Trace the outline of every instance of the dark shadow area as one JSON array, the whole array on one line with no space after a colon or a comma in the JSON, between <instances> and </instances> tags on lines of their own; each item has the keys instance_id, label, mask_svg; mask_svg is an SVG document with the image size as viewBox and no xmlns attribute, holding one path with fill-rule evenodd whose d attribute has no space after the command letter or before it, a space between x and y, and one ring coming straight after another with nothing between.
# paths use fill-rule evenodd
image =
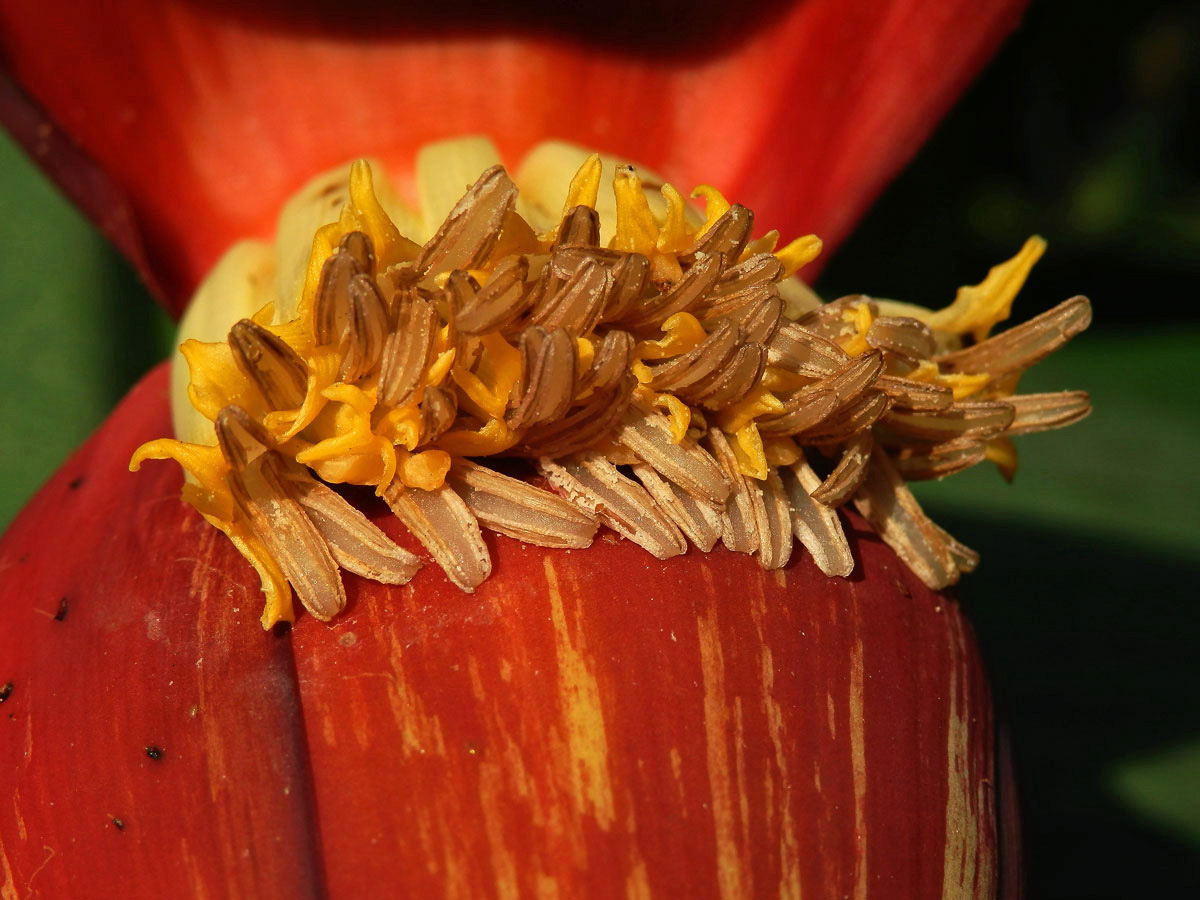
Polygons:
<instances>
[{"instance_id":1,"label":"dark shadow area","mask_svg":"<svg viewBox=\"0 0 1200 900\"><path fill-rule=\"evenodd\" d=\"M353 37L357 41L390 40L400 36L411 39L494 35L498 29L517 34L550 36L609 49L624 56L649 58L654 60L700 58L740 41L773 22L781 9L794 5L790 0L762 0L748 4L677 0L615 0L586 8L559 0L447 0L435 4L405 0L364 0L347 6L313 0L267 0L249 4L232 0L189 0L193 5L218 11L222 18L240 21L248 26L305 35Z\"/></svg>"},{"instance_id":2,"label":"dark shadow area","mask_svg":"<svg viewBox=\"0 0 1200 900\"><path fill-rule=\"evenodd\" d=\"M1200 312L1192 299L1200 266L1200 118L1194 112L1200 90L1200 6L1177 0L1121 8L1120 15L1108 15L1086 0L1034 0L1021 25L903 173L890 186L830 262L817 285L827 299L858 291L940 307L950 301L957 285L978 283L992 266L1014 254L1028 234L1041 233L1050 243L1016 309L1021 318L1081 292L1093 298L1097 320L1108 325L1138 322L1195 321Z\"/></svg>"},{"instance_id":3,"label":"dark shadow area","mask_svg":"<svg viewBox=\"0 0 1200 900\"><path fill-rule=\"evenodd\" d=\"M998 716L1010 723L1022 803L1031 899L1175 897L1200 897L1200 853L1149 826L1114 798L1109 783L1113 766L1130 757L1200 737L1200 668L1196 661L1196 586L1200 581L1200 561L1160 555L1139 548L1023 525L962 519L932 507L931 516L959 538L983 552L983 566L961 584L960 595L977 630L991 675Z\"/></svg>"}]
</instances>

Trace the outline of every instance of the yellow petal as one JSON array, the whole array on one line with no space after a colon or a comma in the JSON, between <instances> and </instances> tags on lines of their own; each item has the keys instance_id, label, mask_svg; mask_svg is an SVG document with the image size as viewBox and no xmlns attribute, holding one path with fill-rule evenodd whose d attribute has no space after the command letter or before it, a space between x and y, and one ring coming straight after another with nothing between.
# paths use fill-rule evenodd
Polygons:
<instances>
[{"instance_id":1,"label":"yellow petal","mask_svg":"<svg viewBox=\"0 0 1200 900\"><path fill-rule=\"evenodd\" d=\"M595 209L597 202L602 174L602 162L598 153L593 153L581 165L572 179L568 189L562 212L564 218L572 209L578 206L585 206Z\"/></svg>"},{"instance_id":2,"label":"yellow petal","mask_svg":"<svg viewBox=\"0 0 1200 900\"><path fill-rule=\"evenodd\" d=\"M349 186L350 200L342 211L341 222L345 233L356 229L367 234L372 239L378 267L380 271L398 263L415 259L421 249L416 243L402 236L379 201L374 189L372 169L366 160L360 159L354 162L351 168Z\"/></svg>"},{"instance_id":3,"label":"yellow petal","mask_svg":"<svg viewBox=\"0 0 1200 900\"><path fill-rule=\"evenodd\" d=\"M780 235L778 230L773 229L762 236L749 242L741 255L739 261L743 261L753 256L763 253L772 253L777 246Z\"/></svg>"},{"instance_id":4,"label":"yellow petal","mask_svg":"<svg viewBox=\"0 0 1200 900\"><path fill-rule=\"evenodd\" d=\"M407 406L389 409L375 425L375 433L396 445L411 451L417 447L421 440L423 424L423 414L416 402Z\"/></svg>"},{"instance_id":5,"label":"yellow petal","mask_svg":"<svg viewBox=\"0 0 1200 900\"><path fill-rule=\"evenodd\" d=\"M279 622L294 622L294 612L290 585L263 545L253 534L245 523L230 524L212 519L207 520L226 534L239 552L255 569L259 575L265 602L260 621L264 630L269 630Z\"/></svg>"},{"instance_id":6,"label":"yellow petal","mask_svg":"<svg viewBox=\"0 0 1200 900\"><path fill-rule=\"evenodd\" d=\"M477 431L460 430L447 432L438 439L436 446L453 456L486 456L502 452L513 446L518 441L518 435L510 429L502 418L492 418Z\"/></svg>"},{"instance_id":7,"label":"yellow petal","mask_svg":"<svg viewBox=\"0 0 1200 900\"><path fill-rule=\"evenodd\" d=\"M667 412L673 443L678 444L682 442L691 423L691 410L685 403L670 393L654 393L652 400L652 405Z\"/></svg>"},{"instance_id":8,"label":"yellow petal","mask_svg":"<svg viewBox=\"0 0 1200 900\"><path fill-rule=\"evenodd\" d=\"M229 405L241 406L254 417L264 412L264 401L256 388L241 372L234 361L232 352L227 342L211 343L189 340L181 344L179 349L189 368L190 378L187 393L191 406L209 421L215 420L220 410ZM205 442L210 434L215 444L215 434L211 428L200 429L198 425L177 425L176 432Z\"/></svg>"},{"instance_id":9,"label":"yellow petal","mask_svg":"<svg viewBox=\"0 0 1200 900\"><path fill-rule=\"evenodd\" d=\"M639 253L648 257L652 255L657 243L658 229L640 180L633 167L626 165L618 168L612 184L616 201L616 234L612 244L613 248L621 251Z\"/></svg>"},{"instance_id":10,"label":"yellow petal","mask_svg":"<svg viewBox=\"0 0 1200 900\"><path fill-rule=\"evenodd\" d=\"M922 317L924 321L934 329L960 334L971 332L977 342L985 339L993 326L1009 317L1012 304L1032 268L1045 251L1047 243L1039 236L1032 236L1025 243L1020 251L1011 259L992 268L985 279L977 285L960 287L951 306Z\"/></svg>"},{"instance_id":11,"label":"yellow petal","mask_svg":"<svg viewBox=\"0 0 1200 900\"><path fill-rule=\"evenodd\" d=\"M639 359L656 360L675 356L688 352L701 344L708 336L699 320L692 314L681 312L668 317L662 324L661 328L666 336L658 341L642 341L637 345L636 354Z\"/></svg>"},{"instance_id":12,"label":"yellow petal","mask_svg":"<svg viewBox=\"0 0 1200 900\"><path fill-rule=\"evenodd\" d=\"M769 465L773 467L789 466L797 461L803 456L803 452L793 439L789 437L773 437L764 440L764 450L766 459Z\"/></svg>"},{"instance_id":13,"label":"yellow petal","mask_svg":"<svg viewBox=\"0 0 1200 900\"><path fill-rule=\"evenodd\" d=\"M784 409L784 404L760 382L745 397L733 404L715 413L714 419L722 430L732 434L739 432L760 415L779 413Z\"/></svg>"},{"instance_id":14,"label":"yellow petal","mask_svg":"<svg viewBox=\"0 0 1200 900\"><path fill-rule=\"evenodd\" d=\"M401 481L405 486L430 491L435 490L443 484L451 463L451 456L442 449L434 449L415 453L409 453L403 450L397 455L398 463L397 471Z\"/></svg>"},{"instance_id":15,"label":"yellow petal","mask_svg":"<svg viewBox=\"0 0 1200 900\"><path fill-rule=\"evenodd\" d=\"M660 190L666 205L666 218L659 232L656 245L658 251L669 254L677 254L689 249L693 239L688 229L685 199L671 184L664 184Z\"/></svg>"},{"instance_id":16,"label":"yellow petal","mask_svg":"<svg viewBox=\"0 0 1200 900\"><path fill-rule=\"evenodd\" d=\"M143 444L136 449L129 464L130 471L137 472L145 460L172 460L179 464L196 483L184 485L185 499L207 517L217 518L230 523L234 517L234 505L232 495L225 477L230 468L217 446L194 444L171 439L158 439Z\"/></svg>"},{"instance_id":17,"label":"yellow petal","mask_svg":"<svg viewBox=\"0 0 1200 900\"><path fill-rule=\"evenodd\" d=\"M576 371L577 377L582 377L591 367L594 360L595 348L591 340L579 336L576 340Z\"/></svg>"},{"instance_id":18,"label":"yellow petal","mask_svg":"<svg viewBox=\"0 0 1200 900\"><path fill-rule=\"evenodd\" d=\"M961 400L977 393L990 383L990 375L983 374L941 373L937 378L937 382L951 388L955 400Z\"/></svg>"},{"instance_id":19,"label":"yellow petal","mask_svg":"<svg viewBox=\"0 0 1200 900\"><path fill-rule=\"evenodd\" d=\"M774 254L784 267L785 277L790 277L799 269L817 257L822 249L822 241L815 235L812 234L795 239L782 249L775 252Z\"/></svg>"},{"instance_id":20,"label":"yellow petal","mask_svg":"<svg viewBox=\"0 0 1200 900\"><path fill-rule=\"evenodd\" d=\"M840 337L837 342L848 355L853 357L860 355L870 348L866 336L873 322L873 317L869 304L863 302L843 311L842 315L843 320L854 325L856 331L852 334Z\"/></svg>"},{"instance_id":21,"label":"yellow petal","mask_svg":"<svg viewBox=\"0 0 1200 900\"><path fill-rule=\"evenodd\" d=\"M452 379L466 395L467 405L472 414L482 413L485 418L502 418L507 407L510 393L521 373L521 353L497 333L491 333L481 338L484 349L474 373L461 366L451 369Z\"/></svg>"},{"instance_id":22,"label":"yellow petal","mask_svg":"<svg viewBox=\"0 0 1200 900\"><path fill-rule=\"evenodd\" d=\"M697 233L697 237L704 236L712 227L730 208L730 204L716 188L706 184L695 187L691 194L692 198L703 198L705 202L705 222Z\"/></svg>"},{"instance_id":23,"label":"yellow petal","mask_svg":"<svg viewBox=\"0 0 1200 900\"><path fill-rule=\"evenodd\" d=\"M264 425L280 443L290 440L314 422L329 401L325 391L336 382L341 359L339 352L330 346L316 350L306 357L308 375L305 399L297 410L275 411L264 416Z\"/></svg>"},{"instance_id":24,"label":"yellow petal","mask_svg":"<svg viewBox=\"0 0 1200 900\"><path fill-rule=\"evenodd\" d=\"M432 364L428 367L425 378L424 386L440 386L451 370L456 356L456 349L452 348L439 353Z\"/></svg>"},{"instance_id":25,"label":"yellow petal","mask_svg":"<svg viewBox=\"0 0 1200 900\"><path fill-rule=\"evenodd\" d=\"M766 479L769 469L761 437L756 425L748 424L736 432L730 445L734 452L740 470L744 475L761 481Z\"/></svg>"}]
</instances>

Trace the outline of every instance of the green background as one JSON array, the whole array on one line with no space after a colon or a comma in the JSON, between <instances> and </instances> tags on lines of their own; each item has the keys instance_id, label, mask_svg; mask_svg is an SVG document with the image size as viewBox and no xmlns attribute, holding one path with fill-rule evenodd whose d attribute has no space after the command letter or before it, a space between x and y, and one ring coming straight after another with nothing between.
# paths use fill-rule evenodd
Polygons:
<instances>
[{"instance_id":1,"label":"green background","mask_svg":"<svg viewBox=\"0 0 1200 900\"><path fill-rule=\"evenodd\" d=\"M991 670L998 711L1013 736L1025 818L1031 896L1051 898L1200 897L1200 668L1197 663L1200 538L1196 507L1200 497L1200 404L1196 399L1200 320L1194 305L1200 261L1200 135L1189 106L1197 95L1200 22L1191 4L1167 4L1104 18L1083 2L1036 2L1024 25L833 260L817 287L828 298L859 291L941 306L1036 231L1051 242L1014 312L1022 320L1075 293L1087 293L1096 305L1093 329L1028 375L1023 390L1089 389L1097 412L1072 430L1020 439L1021 468L1012 487L987 466L918 491L933 518L983 553L984 563L959 591L975 623ZM170 326L126 266L5 137L0 136L0 328L7 344L0 356L0 528L104 417L130 384L170 348Z\"/></svg>"}]
</instances>

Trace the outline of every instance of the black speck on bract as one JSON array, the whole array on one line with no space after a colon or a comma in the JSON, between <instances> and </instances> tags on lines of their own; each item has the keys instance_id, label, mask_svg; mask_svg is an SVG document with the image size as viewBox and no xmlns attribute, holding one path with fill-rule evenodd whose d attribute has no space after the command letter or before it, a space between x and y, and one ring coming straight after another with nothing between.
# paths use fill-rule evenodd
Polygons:
<instances>
[{"instance_id":1,"label":"black speck on bract","mask_svg":"<svg viewBox=\"0 0 1200 900\"><path fill-rule=\"evenodd\" d=\"M57 621L61 622L66 618L68 610L68 604L69 602L67 597L62 597L59 602L57 611L53 618Z\"/></svg>"},{"instance_id":2,"label":"black speck on bract","mask_svg":"<svg viewBox=\"0 0 1200 900\"><path fill-rule=\"evenodd\" d=\"M125 827L125 823L123 819L118 817L113 817L111 821L115 828L119 831L124 831Z\"/></svg>"},{"instance_id":3,"label":"black speck on bract","mask_svg":"<svg viewBox=\"0 0 1200 900\"><path fill-rule=\"evenodd\" d=\"M85 476L80 475L68 482L68 488L71 490L77 490L86 481Z\"/></svg>"},{"instance_id":4,"label":"black speck on bract","mask_svg":"<svg viewBox=\"0 0 1200 900\"><path fill-rule=\"evenodd\" d=\"M0 703L4 703L8 699L12 692L14 687L13 683L11 681L0 686Z\"/></svg>"},{"instance_id":5,"label":"black speck on bract","mask_svg":"<svg viewBox=\"0 0 1200 900\"><path fill-rule=\"evenodd\" d=\"M163 748L153 745L147 745L144 749L147 757L153 760L160 760L164 753Z\"/></svg>"}]
</instances>

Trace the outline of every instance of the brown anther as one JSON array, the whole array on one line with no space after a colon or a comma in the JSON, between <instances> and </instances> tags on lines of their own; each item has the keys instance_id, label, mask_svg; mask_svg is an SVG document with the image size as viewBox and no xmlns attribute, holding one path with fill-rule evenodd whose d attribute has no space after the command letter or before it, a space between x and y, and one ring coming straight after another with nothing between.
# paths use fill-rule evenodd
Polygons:
<instances>
[{"instance_id":1,"label":"brown anther","mask_svg":"<svg viewBox=\"0 0 1200 900\"><path fill-rule=\"evenodd\" d=\"M507 423L511 429L515 430L560 418L568 409L574 396L576 361L576 347L574 338L563 328L548 332L539 326L533 326L522 332L519 346L522 356L522 375L517 388L518 404L507 416Z\"/></svg>"},{"instance_id":2,"label":"brown anther","mask_svg":"<svg viewBox=\"0 0 1200 900\"><path fill-rule=\"evenodd\" d=\"M395 330L387 337L382 356L378 395L379 404L387 406L403 406L418 389L433 355L434 345L440 322L431 302L419 297L402 299L398 307Z\"/></svg>"},{"instance_id":3,"label":"brown anther","mask_svg":"<svg viewBox=\"0 0 1200 900\"><path fill-rule=\"evenodd\" d=\"M383 496L390 508L413 535L417 537L453 582L464 591L470 592L487 578L491 571L491 559L481 536L478 521L448 483L433 491L405 488L397 478L385 490Z\"/></svg>"},{"instance_id":4,"label":"brown anther","mask_svg":"<svg viewBox=\"0 0 1200 900\"><path fill-rule=\"evenodd\" d=\"M423 422L421 435L422 443L433 443L453 425L458 411L457 393L453 390L438 386L425 387L420 406Z\"/></svg>"},{"instance_id":5,"label":"brown anther","mask_svg":"<svg viewBox=\"0 0 1200 900\"><path fill-rule=\"evenodd\" d=\"M854 435L846 445L838 464L821 485L811 493L812 499L829 507L838 507L845 503L855 493L865 477L874 443L872 432L868 430Z\"/></svg>"},{"instance_id":6,"label":"brown anther","mask_svg":"<svg viewBox=\"0 0 1200 900\"><path fill-rule=\"evenodd\" d=\"M242 471L274 448L274 442L263 426L256 421L240 406L225 406L218 414L214 426L219 446L224 457L235 471Z\"/></svg>"},{"instance_id":7,"label":"brown anther","mask_svg":"<svg viewBox=\"0 0 1200 900\"><path fill-rule=\"evenodd\" d=\"M349 253L339 251L331 255L323 265L316 295L313 319L315 341L320 345L339 343L348 325L349 317L349 286L352 279L363 272L357 260Z\"/></svg>"},{"instance_id":8,"label":"brown anther","mask_svg":"<svg viewBox=\"0 0 1200 900\"><path fill-rule=\"evenodd\" d=\"M1015 410L1014 420L1005 432L1005 436L1014 436L1063 427L1081 420L1091 413L1090 395L1083 391L1065 391L1061 392L1013 396L1005 399Z\"/></svg>"},{"instance_id":9,"label":"brown anther","mask_svg":"<svg viewBox=\"0 0 1200 900\"><path fill-rule=\"evenodd\" d=\"M599 346L595 350L591 367L579 380L577 391L581 393L590 389L603 390L618 382L628 371L633 361L636 342L628 332L614 329L606 333Z\"/></svg>"},{"instance_id":10,"label":"brown anther","mask_svg":"<svg viewBox=\"0 0 1200 900\"><path fill-rule=\"evenodd\" d=\"M910 481L925 480L944 477L982 462L986 457L986 448L983 442L965 438L937 444L925 444L900 447L894 454L893 460L897 470L903 478Z\"/></svg>"},{"instance_id":11,"label":"brown anther","mask_svg":"<svg viewBox=\"0 0 1200 900\"><path fill-rule=\"evenodd\" d=\"M875 390L868 390L859 399L843 407L817 426L802 433L802 442L815 445L840 444L851 439L855 434L871 427L889 410L890 401L886 394Z\"/></svg>"},{"instance_id":12,"label":"brown anther","mask_svg":"<svg viewBox=\"0 0 1200 900\"><path fill-rule=\"evenodd\" d=\"M599 216L596 210L587 206L577 206L570 209L561 221L555 241L555 246L576 245L595 247L599 245Z\"/></svg>"},{"instance_id":13,"label":"brown anther","mask_svg":"<svg viewBox=\"0 0 1200 900\"><path fill-rule=\"evenodd\" d=\"M485 285L466 301L457 314L457 327L465 335L479 335L498 330L502 330L515 321L528 307L532 296L525 282L529 269L529 262L524 256L507 258L498 265Z\"/></svg>"},{"instance_id":14,"label":"brown anther","mask_svg":"<svg viewBox=\"0 0 1200 900\"><path fill-rule=\"evenodd\" d=\"M722 317L738 325L742 340L765 345L770 342L779 326L782 318L783 302L776 289L771 285L756 294L747 302L730 311ZM704 321L711 321L706 316Z\"/></svg>"},{"instance_id":15,"label":"brown anther","mask_svg":"<svg viewBox=\"0 0 1200 900\"><path fill-rule=\"evenodd\" d=\"M634 328L660 324L672 315L689 310L700 303L705 296L715 285L720 276L724 259L718 255L710 255L699 260L687 270L680 281L667 291L648 300L625 317L622 324Z\"/></svg>"},{"instance_id":16,"label":"brown anther","mask_svg":"<svg viewBox=\"0 0 1200 900\"><path fill-rule=\"evenodd\" d=\"M944 410L926 413L891 412L884 421L887 431L908 441L914 440L935 443L963 438L981 441L1000 435L1014 422L1015 410L1012 404L1001 401L961 401Z\"/></svg>"},{"instance_id":17,"label":"brown anther","mask_svg":"<svg viewBox=\"0 0 1200 900\"><path fill-rule=\"evenodd\" d=\"M612 286L612 277L607 267L595 260L589 259L583 263L560 288L543 296L531 313L530 322L547 330L564 329L575 336L581 336L591 331L599 319Z\"/></svg>"},{"instance_id":18,"label":"brown anther","mask_svg":"<svg viewBox=\"0 0 1200 900\"><path fill-rule=\"evenodd\" d=\"M774 255L769 253L759 253L725 270L718 283L711 292L713 301L727 298L778 282L784 274L784 267Z\"/></svg>"},{"instance_id":19,"label":"brown anther","mask_svg":"<svg viewBox=\"0 0 1200 900\"><path fill-rule=\"evenodd\" d=\"M740 400L758 383L766 364L766 350L761 344L743 343L738 346L731 359L707 378L680 394L693 402L712 410L720 410Z\"/></svg>"},{"instance_id":20,"label":"brown anther","mask_svg":"<svg viewBox=\"0 0 1200 900\"><path fill-rule=\"evenodd\" d=\"M1088 327L1092 316L1090 303L1086 297L1076 296L1025 322L969 348L937 357L938 366L947 372L987 373L994 379L1009 373L1021 371L1041 360Z\"/></svg>"},{"instance_id":21,"label":"brown anther","mask_svg":"<svg viewBox=\"0 0 1200 900\"><path fill-rule=\"evenodd\" d=\"M490 530L539 546L581 548L589 546L597 528L595 516L565 499L465 459L456 461L447 478L482 525Z\"/></svg>"},{"instance_id":22,"label":"brown anther","mask_svg":"<svg viewBox=\"0 0 1200 900\"><path fill-rule=\"evenodd\" d=\"M952 389L944 385L928 382L920 382L889 375L883 375L877 381L875 385L892 399L892 408L919 411L947 409L954 401Z\"/></svg>"},{"instance_id":23,"label":"brown anther","mask_svg":"<svg viewBox=\"0 0 1200 900\"><path fill-rule=\"evenodd\" d=\"M351 231L344 235L339 244L338 250L351 256L357 263L361 272L368 274L375 274L376 257L372 240L367 234L361 231Z\"/></svg>"},{"instance_id":24,"label":"brown anther","mask_svg":"<svg viewBox=\"0 0 1200 900\"><path fill-rule=\"evenodd\" d=\"M679 256L679 261L685 265L693 264L705 255L721 255L726 260L738 260L750 237L754 216L750 209L735 203L701 237L691 250Z\"/></svg>"},{"instance_id":25,"label":"brown anther","mask_svg":"<svg viewBox=\"0 0 1200 900\"><path fill-rule=\"evenodd\" d=\"M825 575L848 577L854 570L854 559L836 510L814 501L811 496L822 482L805 459L801 458L791 466L781 470L783 485L789 499L794 537L813 555L815 562Z\"/></svg>"},{"instance_id":26,"label":"brown anther","mask_svg":"<svg viewBox=\"0 0 1200 900\"><path fill-rule=\"evenodd\" d=\"M270 406L279 410L290 410L300 407L306 394L307 368L304 362L288 344L264 327L248 319L242 319L233 326L227 338L235 363L243 374L254 383Z\"/></svg>"},{"instance_id":27,"label":"brown anther","mask_svg":"<svg viewBox=\"0 0 1200 900\"><path fill-rule=\"evenodd\" d=\"M838 345L805 329L795 322L787 321L781 323L768 345L768 365L778 366L803 376L819 378L834 374L845 366L849 356Z\"/></svg>"},{"instance_id":28,"label":"brown anther","mask_svg":"<svg viewBox=\"0 0 1200 900\"><path fill-rule=\"evenodd\" d=\"M615 435L616 440L630 449L660 474L692 495L709 503L722 503L730 493L730 483L715 460L688 437L676 443L664 415L639 409L631 409L625 415L621 426Z\"/></svg>"},{"instance_id":29,"label":"brown anther","mask_svg":"<svg viewBox=\"0 0 1200 900\"><path fill-rule=\"evenodd\" d=\"M348 289L348 325L341 341L343 357L338 378L345 382L354 382L366 376L379 362L389 331L388 310L372 276L361 274L351 278Z\"/></svg>"},{"instance_id":30,"label":"brown anther","mask_svg":"<svg viewBox=\"0 0 1200 900\"><path fill-rule=\"evenodd\" d=\"M865 337L869 346L916 361L931 358L937 348L931 328L914 318L897 316L880 316L874 319Z\"/></svg>"},{"instance_id":31,"label":"brown anther","mask_svg":"<svg viewBox=\"0 0 1200 900\"><path fill-rule=\"evenodd\" d=\"M613 432L630 404L636 379L626 370L616 385L607 390L594 392L587 402L572 409L559 420L545 423L530 428L518 448L523 455L562 458L590 449Z\"/></svg>"},{"instance_id":32,"label":"brown anther","mask_svg":"<svg viewBox=\"0 0 1200 900\"><path fill-rule=\"evenodd\" d=\"M484 173L456 204L433 237L423 247L413 265L414 270L424 276L460 269L478 268L486 259L495 245L506 218L514 207L517 190L502 166L495 166Z\"/></svg>"},{"instance_id":33,"label":"brown anther","mask_svg":"<svg viewBox=\"0 0 1200 900\"><path fill-rule=\"evenodd\" d=\"M650 266L649 260L641 254L632 253L624 255L622 259L612 267L613 286L609 294L608 304L601 317L602 322L619 322L640 303L649 278Z\"/></svg>"},{"instance_id":34,"label":"brown anther","mask_svg":"<svg viewBox=\"0 0 1200 900\"><path fill-rule=\"evenodd\" d=\"M565 493L573 502L595 514L603 523L638 544L658 558L665 559L686 552L686 540L672 521L659 510L653 499L642 486L623 475L607 458L594 454L583 454L558 463L546 458L539 459L539 469L554 487Z\"/></svg>"}]
</instances>

